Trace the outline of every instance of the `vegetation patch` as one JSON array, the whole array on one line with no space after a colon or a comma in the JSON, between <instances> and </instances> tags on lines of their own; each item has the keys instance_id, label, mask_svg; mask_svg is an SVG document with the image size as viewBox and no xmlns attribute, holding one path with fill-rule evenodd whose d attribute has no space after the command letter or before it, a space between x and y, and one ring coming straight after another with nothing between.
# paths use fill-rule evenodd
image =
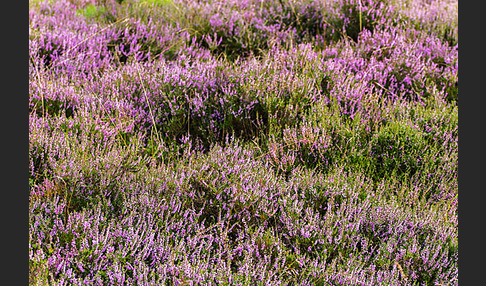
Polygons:
<instances>
[{"instance_id":1,"label":"vegetation patch","mask_svg":"<svg viewBox=\"0 0 486 286\"><path fill-rule=\"evenodd\" d=\"M457 181L458 165L458 96L457 1L314 1L143 0L91 1L29 1L29 280L32 285L441 285L458 285Z\"/></svg>"}]
</instances>

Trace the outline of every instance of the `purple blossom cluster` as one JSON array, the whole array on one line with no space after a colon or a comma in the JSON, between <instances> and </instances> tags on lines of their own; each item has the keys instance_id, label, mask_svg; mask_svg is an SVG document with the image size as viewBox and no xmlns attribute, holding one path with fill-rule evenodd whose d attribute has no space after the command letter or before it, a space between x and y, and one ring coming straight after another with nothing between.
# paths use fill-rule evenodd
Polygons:
<instances>
[{"instance_id":1,"label":"purple blossom cluster","mask_svg":"<svg viewBox=\"0 0 486 286\"><path fill-rule=\"evenodd\" d=\"M457 104L458 78L457 1L307 0L291 1L169 0L135 1L58 0L29 2L29 186L29 246L30 284L71 285L457 285L457 156L458 146Z\"/></svg>"}]
</instances>

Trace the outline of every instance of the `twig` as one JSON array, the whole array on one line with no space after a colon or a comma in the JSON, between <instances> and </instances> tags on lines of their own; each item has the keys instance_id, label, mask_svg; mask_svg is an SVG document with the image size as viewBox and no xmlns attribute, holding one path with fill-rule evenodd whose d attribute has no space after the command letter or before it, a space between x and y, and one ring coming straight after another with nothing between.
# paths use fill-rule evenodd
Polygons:
<instances>
[{"instance_id":1,"label":"twig","mask_svg":"<svg viewBox=\"0 0 486 286\"><path fill-rule=\"evenodd\" d=\"M406 277L404 272L401 266L398 262L397 260L395 263L395 264L398 268L400 272L402 277L405 281L407 284L407 277Z\"/></svg>"}]
</instances>

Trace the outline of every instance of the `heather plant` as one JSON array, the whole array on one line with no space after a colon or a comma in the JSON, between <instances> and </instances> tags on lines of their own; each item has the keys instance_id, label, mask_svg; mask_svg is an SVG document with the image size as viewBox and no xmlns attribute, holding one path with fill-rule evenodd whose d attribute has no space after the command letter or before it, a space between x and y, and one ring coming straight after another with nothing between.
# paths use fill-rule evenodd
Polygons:
<instances>
[{"instance_id":1,"label":"heather plant","mask_svg":"<svg viewBox=\"0 0 486 286\"><path fill-rule=\"evenodd\" d=\"M309 1L144 0L83 1L29 1L29 251L30 285L458 285L458 244L457 237L458 80L457 1Z\"/></svg>"},{"instance_id":2,"label":"heather plant","mask_svg":"<svg viewBox=\"0 0 486 286\"><path fill-rule=\"evenodd\" d=\"M431 34L441 39L452 47L458 44L458 36L457 32L458 18L458 5L453 1L403 1L405 2L395 3L400 15L408 21L408 24L418 30L427 30L429 34Z\"/></svg>"}]
</instances>

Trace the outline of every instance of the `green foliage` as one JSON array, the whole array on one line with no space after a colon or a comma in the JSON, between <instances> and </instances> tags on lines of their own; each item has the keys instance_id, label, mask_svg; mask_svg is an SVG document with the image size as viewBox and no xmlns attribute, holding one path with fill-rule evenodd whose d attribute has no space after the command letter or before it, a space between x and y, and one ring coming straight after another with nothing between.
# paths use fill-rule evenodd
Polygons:
<instances>
[{"instance_id":1,"label":"green foliage","mask_svg":"<svg viewBox=\"0 0 486 286\"><path fill-rule=\"evenodd\" d=\"M153 5L159 5L164 6L174 4L173 0L142 0L139 2L144 3L145 3Z\"/></svg>"},{"instance_id":2,"label":"green foliage","mask_svg":"<svg viewBox=\"0 0 486 286\"><path fill-rule=\"evenodd\" d=\"M82 8L78 9L77 12L78 15L81 15L89 19L98 19L105 14L106 10L104 7L98 6L91 4L90 4Z\"/></svg>"},{"instance_id":3,"label":"green foliage","mask_svg":"<svg viewBox=\"0 0 486 286\"><path fill-rule=\"evenodd\" d=\"M421 134L413 128L401 122L394 122L382 127L370 142L371 146L371 151L375 160L375 176L379 178L392 175L400 177L405 174L414 175L423 163L420 163L426 155L426 145L422 138Z\"/></svg>"}]
</instances>

